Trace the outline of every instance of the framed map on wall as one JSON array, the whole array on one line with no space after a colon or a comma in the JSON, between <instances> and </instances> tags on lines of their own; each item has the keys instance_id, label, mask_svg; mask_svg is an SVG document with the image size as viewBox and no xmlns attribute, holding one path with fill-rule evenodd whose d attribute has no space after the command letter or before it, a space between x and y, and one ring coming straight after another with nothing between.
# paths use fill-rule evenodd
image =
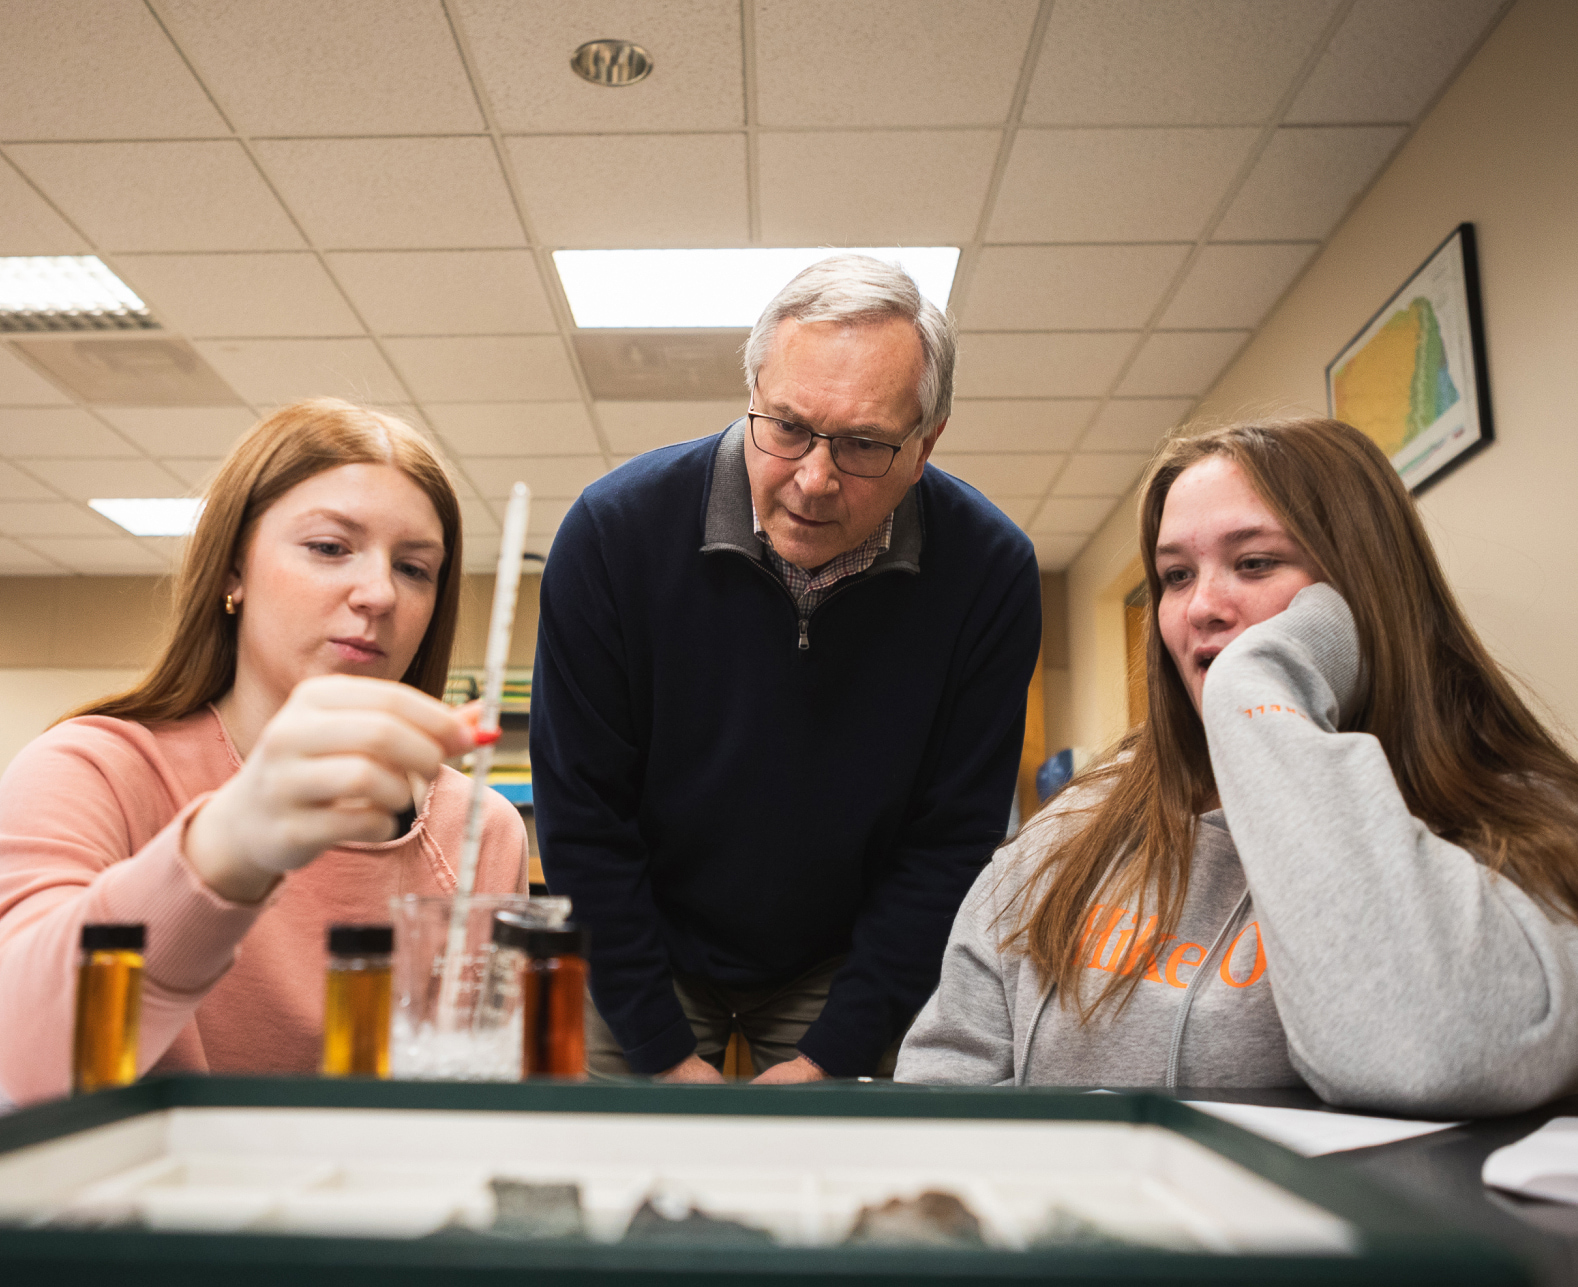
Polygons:
<instances>
[{"instance_id":1,"label":"framed map on wall","mask_svg":"<svg viewBox=\"0 0 1578 1287\"><path fill-rule=\"evenodd\" d=\"M1490 443L1493 435L1473 224L1463 223L1439 246L1325 369L1330 415L1358 427L1382 447L1411 491L1418 493Z\"/></svg>"}]
</instances>

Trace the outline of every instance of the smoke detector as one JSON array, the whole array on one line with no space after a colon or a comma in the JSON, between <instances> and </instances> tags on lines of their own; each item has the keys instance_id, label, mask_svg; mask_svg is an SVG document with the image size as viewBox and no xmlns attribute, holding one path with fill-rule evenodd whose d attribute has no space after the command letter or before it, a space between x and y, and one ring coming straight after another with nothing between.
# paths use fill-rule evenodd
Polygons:
<instances>
[{"instance_id":1,"label":"smoke detector","mask_svg":"<svg viewBox=\"0 0 1578 1287\"><path fill-rule=\"evenodd\" d=\"M599 39L584 43L576 49L570 61L571 67L578 76L592 84L613 88L636 84L650 75L654 65L651 55L642 47L629 41L616 39Z\"/></svg>"}]
</instances>

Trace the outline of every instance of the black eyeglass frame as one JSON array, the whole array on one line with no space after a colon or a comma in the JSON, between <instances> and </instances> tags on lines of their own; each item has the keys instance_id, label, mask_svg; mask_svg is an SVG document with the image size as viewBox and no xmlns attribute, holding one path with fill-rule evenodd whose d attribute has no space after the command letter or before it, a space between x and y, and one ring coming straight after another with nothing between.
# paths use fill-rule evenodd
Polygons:
<instances>
[{"instance_id":1,"label":"black eyeglass frame","mask_svg":"<svg viewBox=\"0 0 1578 1287\"><path fill-rule=\"evenodd\" d=\"M872 479L884 477L889 473L898 454L924 425L924 417L895 444L854 434L829 434L816 431L805 425L756 412L753 407L747 409L747 419L753 444L760 450L776 459L793 460L802 459L814 449L816 439L821 438L829 441L829 452L836 469L853 477ZM891 454L885 468L879 474L858 474L844 468L838 461L838 446L839 442L855 442L886 448ZM757 419L767 420L791 430L809 434L804 450L793 456L785 456L762 446L755 436Z\"/></svg>"}]
</instances>

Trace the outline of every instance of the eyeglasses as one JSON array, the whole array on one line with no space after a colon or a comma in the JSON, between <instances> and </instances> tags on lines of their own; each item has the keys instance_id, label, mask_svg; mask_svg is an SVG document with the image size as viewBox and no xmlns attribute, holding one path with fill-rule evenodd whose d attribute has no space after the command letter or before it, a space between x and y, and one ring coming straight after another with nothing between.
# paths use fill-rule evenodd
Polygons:
<instances>
[{"instance_id":1,"label":"eyeglasses","mask_svg":"<svg viewBox=\"0 0 1578 1287\"><path fill-rule=\"evenodd\" d=\"M921 427L922 420L896 444L853 435L835 435L816 432L805 426L785 421L748 410L747 414L752 440L759 450L780 459L798 459L809 453L818 437L826 440L835 466L842 472L862 478L880 478L888 473L898 453Z\"/></svg>"}]
</instances>

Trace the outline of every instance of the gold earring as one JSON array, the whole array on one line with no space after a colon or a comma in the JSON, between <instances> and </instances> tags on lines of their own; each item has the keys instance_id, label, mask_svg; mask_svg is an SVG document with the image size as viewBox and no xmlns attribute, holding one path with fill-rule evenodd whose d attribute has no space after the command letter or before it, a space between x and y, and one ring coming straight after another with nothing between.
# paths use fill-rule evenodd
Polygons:
<instances>
[{"instance_id":1,"label":"gold earring","mask_svg":"<svg viewBox=\"0 0 1578 1287\"><path fill-rule=\"evenodd\" d=\"M236 615L236 606L232 594L226 594L224 602L224 610L227 615Z\"/></svg>"}]
</instances>

